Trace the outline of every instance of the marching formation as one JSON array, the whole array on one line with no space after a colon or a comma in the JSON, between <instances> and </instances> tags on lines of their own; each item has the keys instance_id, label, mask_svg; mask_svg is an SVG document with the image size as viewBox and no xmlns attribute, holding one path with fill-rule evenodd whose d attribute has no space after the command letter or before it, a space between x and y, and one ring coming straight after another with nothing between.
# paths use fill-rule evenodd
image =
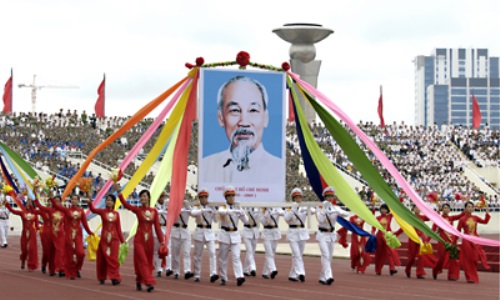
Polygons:
<instances>
[{"instance_id":1,"label":"marching formation","mask_svg":"<svg viewBox=\"0 0 500 300\"><path fill-rule=\"evenodd\" d=\"M118 197L125 208L135 214L138 224L133 244L133 257L137 290L153 291L156 283L155 277L171 276L188 280L194 277L194 282L201 282L202 261L204 248L208 252L209 266L209 276L207 280L214 283L220 279L220 286L229 283L228 260L232 262L233 274L237 286L243 285L248 277L257 277L258 268L254 257L258 241L262 240L265 251L265 261L260 271L262 278L273 280L279 273L275 261L276 249L281 238L280 217L289 225L285 235L291 250L291 266L287 280L294 282L305 282L306 276L303 259L304 250L310 235L305 225L308 215L315 215L318 226L315 236L321 253L321 270L318 281L322 285L332 285L334 278L331 264L336 241L347 248L347 231L344 227L336 231L335 226L339 217L346 218L359 229L363 229L364 221L337 206L335 192L331 186L322 190L323 202L314 208L302 204L302 191L296 188L291 191L290 198L293 203L289 208L267 207L241 207L235 203L236 188L227 185L223 193L225 204L217 207L209 204L209 193L205 188L198 191L199 204L193 205L186 201L174 222L169 242L165 240L168 206L167 195L163 192L153 208L148 189L140 192L140 206L130 205L119 192ZM20 267L31 272L38 269L37 232L39 232L42 245L41 272L74 280L79 278L85 255L82 229L92 236L79 196L72 194L69 205L65 206L60 197L50 198L44 206L38 199L27 201L24 209L14 209L6 198L0 202L0 241L3 248L7 247L5 223L9 218L9 213L17 215L22 219ZM408 240L408 262L405 269L406 276L410 279L412 266L415 262L417 279L425 279L424 265L432 265L432 275L434 279L448 267L448 280L458 281L460 267L464 270L466 282L479 283L476 265L479 260L487 267L484 250L478 245L463 239L459 259L449 259L449 249L438 243L437 256L421 254L418 243ZM117 196L110 194L105 197L105 208L96 208L92 202L88 202L90 211L101 218L100 240L96 254L96 276L99 283L104 284L109 279L114 286L121 283L119 256L121 244L126 243L121 227L120 214L114 210ZM458 220L457 229L467 234L477 236L477 223L487 224L490 218L488 207L484 219L473 215L474 203L467 202L463 213L451 216L449 205L442 205L442 216L451 224ZM401 265L397 251L389 246L383 232L372 229L376 241L375 254L375 274L381 275L383 267L388 261L390 276L397 274L396 266ZM357 273L364 274L371 261L368 251L368 238L352 232L351 237L351 269ZM387 232L391 232L391 223L393 216L386 204L382 204L377 219ZM449 243L456 244L458 240L435 225L433 229ZM423 221L429 221L415 207L413 213ZM194 218L196 226L193 232L188 228L189 218ZM423 242L428 242L429 238L418 231L419 236ZM240 257L242 242L246 249L244 259ZM191 262L192 243L194 243L193 266ZM220 231L214 231L217 222ZM395 232L396 236L402 233L401 229ZM218 256L215 248L218 240Z\"/></svg>"}]
</instances>

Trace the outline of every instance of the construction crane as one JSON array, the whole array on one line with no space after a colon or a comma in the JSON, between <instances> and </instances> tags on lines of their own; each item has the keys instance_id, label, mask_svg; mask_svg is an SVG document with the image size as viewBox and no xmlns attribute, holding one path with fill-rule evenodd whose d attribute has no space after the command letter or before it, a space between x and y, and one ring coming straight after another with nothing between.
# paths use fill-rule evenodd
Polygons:
<instances>
[{"instance_id":1,"label":"construction crane","mask_svg":"<svg viewBox=\"0 0 500 300\"><path fill-rule=\"evenodd\" d=\"M32 84L19 84L18 87L21 88L29 88L31 89L32 107L32 112L35 113L36 111L36 91L41 89L44 88L52 88L73 89L77 89L80 87L76 86L68 86L46 85L42 86L38 85L37 86L35 82L36 78L36 75L33 75L33 80Z\"/></svg>"}]
</instances>

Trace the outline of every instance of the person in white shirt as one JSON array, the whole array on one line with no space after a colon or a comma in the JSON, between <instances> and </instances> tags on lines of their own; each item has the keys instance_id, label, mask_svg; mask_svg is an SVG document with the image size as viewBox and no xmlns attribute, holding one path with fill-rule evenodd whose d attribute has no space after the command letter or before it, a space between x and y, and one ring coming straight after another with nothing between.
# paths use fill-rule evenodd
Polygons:
<instances>
[{"instance_id":1,"label":"person in white shirt","mask_svg":"<svg viewBox=\"0 0 500 300\"><path fill-rule=\"evenodd\" d=\"M297 204L294 207L287 209L284 217L289 226L286 236L287 240L289 241L292 254L292 264L289 276L289 281L298 281L305 282L305 272L303 258L302 258L306 242L309 238L309 234L305 226L306 217L308 212L308 208L300 205L302 198L302 191L298 188L294 188L291 192L290 198Z\"/></svg>"},{"instance_id":2,"label":"person in white shirt","mask_svg":"<svg viewBox=\"0 0 500 300\"><path fill-rule=\"evenodd\" d=\"M279 222L279 217L284 216L285 212L280 208L264 208L260 220L263 226L263 230L261 236L263 240L263 244L265 249L265 261L264 266L262 270L262 277L266 279L274 279L278 273L275 262L275 256L276 250L278 243L281 238L281 232L278 226Z\"/></svg>"},{"instance_id":3,"label":"person in white shirt","mask_svg":"<svg viewBox=\"0 0 500 300\"><path fill-rule=\"evenodd\" d=\"M259 219L260 209L256 208L247 208L246 210L247 218L247 222L244 222L244 227L242 231L242 235L245 245L246 252L245 259L244 267L243 268L245 276L256 276L256 265L254 256L257 243L260 236L259 227L260 221Z\"/></svg>"},{"instance_id":4,"label":"person in white shirt","mask_svg":"<svg viewBox=\"0 0 500 300\"><path fill-rule=\"evenodd\" d=\"M157 277L161 277L161 275L165 270L166 277L172 275L171 266L171 255L169 250L169 255L164 259L166 264L164 267L164 262L162 258L160 258L158 254L158 250L160 247L160 243L155 239L154 259L154 263L157 274ZM167 195L165 191L163 191L160 196L155 206L157 210L160 226L163 234L165 234L166 225L168 208L168 201L166 201ZM170 242L169 244L169 249L170 251ZM156 236L156 233L153 234Z\"/></svg>"},{"instance_id":5,"label":"person in white shirt","mask_svg":"<svg viewBox=\"0 0 500 300\"><path fill-rule=\"evenodd\" d=\"M201 188L198 193L198 198L201 204L194 207L191 212L191 216L194 217L197 225L193 235L194 244L194 272L195 282L200 282L203 250L205 245L209 253L210 269L210 282L212 283L219 279L216 266L216 253L215 244L216 236L212 229L212 223L217 222L216 211L213 207L207 205L209 194L207 189Z\"/></svg>"},{"instance_id":6,"label":"person in white shirt","mask_svg":"<svg viewBox=\"0 0 500 300\"><path fill-rule=\"evenodd\" d=\"M247 221L247 215L242 209L234 206L235 194L235 188L231 186L227 186L224 191L224 195L227 205L219 207L219 212L221 223L221 229L218 236L219 244L219 272L221 279L220 285L225 285L228 278L227 273L227 269L229 252L231 250L233 270L237 281L237 285L241 286L245 281L240 258L241 242L241 237L238 228L238 221L240 220L244 222Z\"/></svg>"},{"instance_id":7,"label":"person in white shirt","mask_svg":"<svg viewBox=\"0 0 500 300\"><path fill-rule=\"evenodd\" d=\"M8 245L7 239L9 227L10 225L9 217L10 211L6 208L5 204L6 200L5 196L2 195L2 199L0 199L0 247L5 249Z\"/></svg>"},{"instance_id":8,"label":"person in white shirt","mask_svg":"<svg viewBox=\"0 0 500 300\"><path fill-rule=\"evenodd\" d=\"M334 251L334 246L337 239L337 235L335 229L336 220L339 215L343 217L348 217L349 213L343 210L333 203L335 199L335 191L333 187L326 187L322 193L324 200L321 206L316 211L316 215L319 227L316 236L321 252L321 261L322 267L321 269L319 283L323 285L331 285L334 281L333 274L332 276L331 262Z\"/></svg>"},{"instance_id":9,"label":"person in white shirt","mask_svg":"<svg viewBox=\"0 0 500 300\"><path fill-rule=\"evenodd\" d=\"M174 275L174 279L178 279L180 275L180 264L181 248L182 250L183 257L184 277L186 280L195 276L191 271L191 234L188 228L188 223L191 212L191 209L188 201L184 201L184 205L175 223L171 233L172 264L172 268Z\"/></svg>"}]
</instances>

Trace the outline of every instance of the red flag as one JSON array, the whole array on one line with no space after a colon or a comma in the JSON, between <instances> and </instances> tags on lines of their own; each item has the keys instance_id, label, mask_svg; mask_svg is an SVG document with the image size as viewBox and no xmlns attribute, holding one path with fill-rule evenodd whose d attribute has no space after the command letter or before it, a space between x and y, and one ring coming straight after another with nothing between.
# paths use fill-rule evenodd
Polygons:
<instances>
[{"instance_id":1,"label":"red flag","mask_svg":"<svg viewBox=\"0 0 500 300\"><path fill-rule=\"evenodd\" d=\"M481 115L480 108L477 100L474 94L472 92L472 102L473 100L472 107L472 124L474 129L478 129L481 123L482 116Z\"/></svg>"},{"instance_id":2,"label":"red flag","mask_svg":"<svg viewBox=\"0 0 500 300\"><path fill-rule=\"evenodd\" d=\"M378 103L378 113L380 120L380 125L383 129L385 127L385 123L383 115L383 100L382 89L382 85L380 88L380 95Z\"/></svg>"},{"instance_id":3,"label":"red flag","mask_svg":"<svg viewBox=\"0 0 500 300\"><path fill-rule=\"evenodd\" d=\"M293 122L295 121L295 117L293 103L292 94L293 93L289 92L289 122Z\"/></svg>"},{"instance_id":4,"label":"red flag","mask_svg":"<svg viewBox=\"0 0 500 300\"><path fill-rule=\"evenodd\" d=\"M12 84L13 79L12 70L11 71L11 76L6 83L4 88L3 101L4 105L3 112L6 113L12 113L12 98L13 93Z\"/></svg>"},{"instance_id":5,"label":"red flag","mask_svg":"<svg viewBox=\"0 0 500 300\"><path fill-rule=\"evenodd\" d=\"M104 77L97 91L98 93L98 98L95 105L95 113L97 117L102 118L105 116L105 74Z\"/></svg>"}]
</instances>

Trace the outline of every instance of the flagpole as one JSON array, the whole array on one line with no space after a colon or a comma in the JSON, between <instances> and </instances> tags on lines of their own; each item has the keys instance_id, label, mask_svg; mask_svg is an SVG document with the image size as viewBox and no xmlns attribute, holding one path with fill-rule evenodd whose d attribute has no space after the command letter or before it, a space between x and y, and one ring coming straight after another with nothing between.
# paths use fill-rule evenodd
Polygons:
<instances>
[{"instance_id":1,"label":"flagpole","mask_svg":"<svg viewBox=\"0 0 500 300\"><path fill-rule=\"evenodd\" d=\"M102 103L103 109L103 118L104 118L106 114L105 113L105 102L106 96L105 98L106 90L106 76L104 72L103 75L103 79L104 83L103 92L103 105Z\"/></svg>"},{"instance_id":2,"label":"flagpole","mask_svg":"<svg viewBox=\"0 0 500 300\"><path fill-rule=\"evenodd\" d=\"M10 100L10 114L13 114L13 89L14 91L13 86L14 86L13 81L13 69L11 66L11 83Z\"/></svg>"}]
</instances>

